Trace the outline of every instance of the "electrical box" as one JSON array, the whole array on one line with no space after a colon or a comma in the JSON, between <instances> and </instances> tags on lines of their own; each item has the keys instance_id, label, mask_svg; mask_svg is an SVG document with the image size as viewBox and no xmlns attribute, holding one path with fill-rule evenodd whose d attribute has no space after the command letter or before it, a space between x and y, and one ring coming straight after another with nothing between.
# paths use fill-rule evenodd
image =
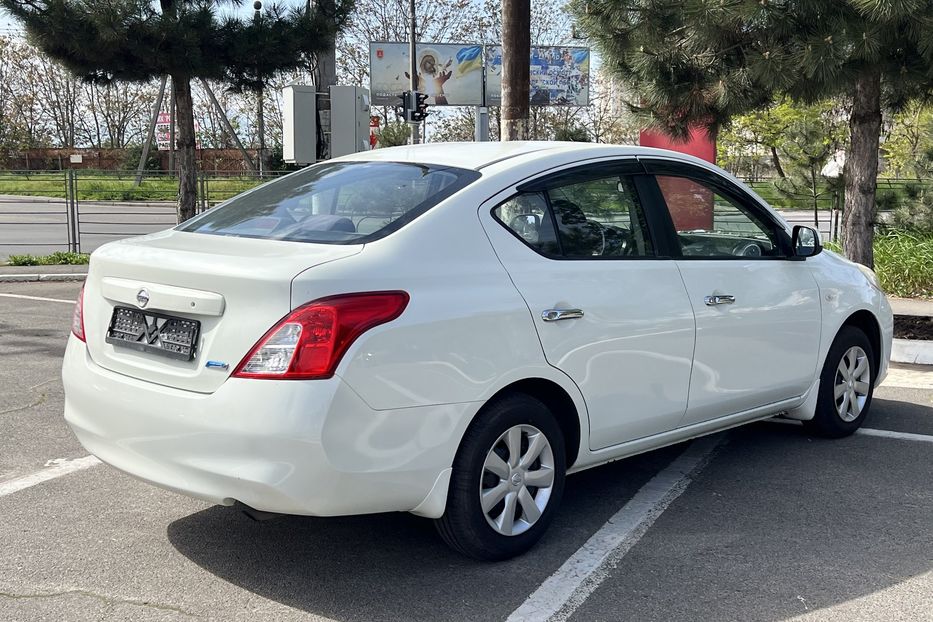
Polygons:
<instances>
[{"instance_id":1,"label":"electrical box","mask_svg":"<svg viewBox=\"0 0 933 622\"><path fill-rule=\"evenodd\" d=\"M317 146L316 109L316 90L314 86L302 85L290 85L283 88L283 158L286 163L309 164L316 162Z\"/></svg>"},{"instance_id":2,"label":"electrical box","mask_svg":"<svg viewBox=\"0 0 933 622\"><path fill-rule=\"evenodd\" d=\"M369 90L361 87L351 86L330 86L331 100L331 129L330 152L331 157L337 157L363 151L370 151L370 97Z\"/></svg>"}]
</instances>

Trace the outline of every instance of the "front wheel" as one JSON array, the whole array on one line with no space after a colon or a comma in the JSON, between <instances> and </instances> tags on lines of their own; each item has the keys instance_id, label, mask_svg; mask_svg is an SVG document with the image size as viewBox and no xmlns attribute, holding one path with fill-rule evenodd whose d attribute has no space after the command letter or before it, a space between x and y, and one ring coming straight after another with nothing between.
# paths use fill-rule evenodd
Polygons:
<instances>
[{"instance_id":1,"label":"front wheel","mask_svg":"<svg viewBox=\"0 0 933 622\"><path fill-rule=\"evenodd\" d=\"M843 326L829 350L821 375L816 412L812 420L804 422L807 428L820 435L831 438L839 438L850 435L861 426L867 415L871 403L877 371L873 367L874 358L872 345L864 332L852 326Z\"/></svg>"},{"instance_id":2,"label":"front wheel","mask_svg":"<svg viewBox=\"0 0 933 622\"><path fill-rule=\"evenodd\" d=\"M453 548L470 557L482 560L504 560L527 551L539 540L550 523L561 498L565 476L565 455L564 440L559 426L546 406L536 398L523 394L513 394L500 399L486 407L467 432L455 458L445 514L436 523L440 535Z\"/></svg>"}]
</instances>

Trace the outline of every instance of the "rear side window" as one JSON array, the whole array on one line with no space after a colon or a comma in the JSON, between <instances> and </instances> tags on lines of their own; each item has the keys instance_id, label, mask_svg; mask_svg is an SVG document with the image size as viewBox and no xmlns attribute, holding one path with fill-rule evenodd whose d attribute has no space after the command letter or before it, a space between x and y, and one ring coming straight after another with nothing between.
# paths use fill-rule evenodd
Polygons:
<instances>
[{"instance_id":1,"label":"rear side window","mask_svg":"<svg viewBox=\"0 0 933 622\"><path fill-rule=\"evenodd\" d=\"M327 162L303 170L238 196L177 228L182 231L231 236L319 243L346 244L364 243L381 238L398 229L479 177L478 172L457 168L398 162Z\"/></svg>"}]
</instances>

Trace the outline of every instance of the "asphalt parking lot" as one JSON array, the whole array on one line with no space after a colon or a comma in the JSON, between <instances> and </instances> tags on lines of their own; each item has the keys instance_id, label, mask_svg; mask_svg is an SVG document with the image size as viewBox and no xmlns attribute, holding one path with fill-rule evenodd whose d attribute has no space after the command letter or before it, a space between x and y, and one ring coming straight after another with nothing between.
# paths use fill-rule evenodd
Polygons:
<instances>
[{"instance_id":1,"label":"asphalt parking lot","mask_svg":"<svg viewBox=\"0 0 933 622\"><path fill-rule=\"evenodd\" d=\"M933 369L897 367L876 393L866 432L837 442L811 438L793 424L761 423L618 462L570 477L560 514L538 548L505 564L483 564L462 558L445 547L429 521L405 514L325 519L291 517L256 523L234 508L216 507L152 487L88 458L61 418L63 395L59 372L78 283L0 283L0 620L333 620L341 622L380 620L530 620L547 618L577 620L933 620ZM684 470L685 458L697 458Z\"/></svg>"}]
</instances>

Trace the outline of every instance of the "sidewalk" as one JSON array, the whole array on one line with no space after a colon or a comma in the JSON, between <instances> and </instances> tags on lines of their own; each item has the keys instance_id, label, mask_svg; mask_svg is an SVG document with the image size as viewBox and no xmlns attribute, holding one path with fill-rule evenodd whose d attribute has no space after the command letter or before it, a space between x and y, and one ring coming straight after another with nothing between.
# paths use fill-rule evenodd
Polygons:
<instances>
[{"instance_id":1,"label":"sidewalk","mask_svg":"<svg viewBox=\"0 0 933 622\"><path fill-rule=\"evenodd\" d=\"M55 281L83 281L86 277L88 265L44 265L42 266L0 266L0 283L5 282Z\"/></svg>"},{"instance_id":2,"label":"sidewalk","mask_svg":"<svg viewBox=\"0 0 933 622\"><path fill-rule=\"evenodd\" d=\"M888 297L889 302L895 315L927 317L933 317L933 300L917 299L909 299L893 297Z\"/></svg>"}]
</instances>

